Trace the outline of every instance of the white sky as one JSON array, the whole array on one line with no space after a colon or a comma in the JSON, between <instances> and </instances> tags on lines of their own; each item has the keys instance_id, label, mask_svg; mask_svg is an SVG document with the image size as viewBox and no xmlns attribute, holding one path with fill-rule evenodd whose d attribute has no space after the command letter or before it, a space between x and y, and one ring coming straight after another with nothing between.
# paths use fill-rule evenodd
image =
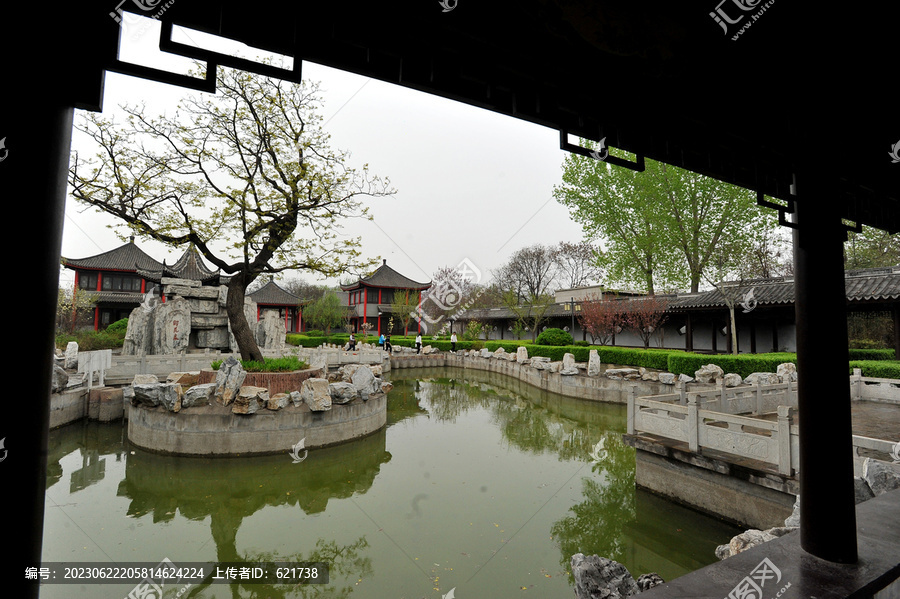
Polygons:
<instances>
[{"instance_id":1,"label":"white sky","mask_svg":"<svg viewBox=\"0 0 900 599\"><path fill-rule=\"evenodd\" d=\"M389 177L397 193L392 197L368 201L375 223L355 219L345 223L346 234L361 235L365 256L387 258L388 264L411 279L429 281L436 270L468 259L481 273L483 282L519 248L539 242L546 244L582 240L581 227L571 220L567 209L552 199L552 187L560 182L565 151L559 149L559 132L413 90L304 62L303 78L321 82L324 101L323 115L333 147L349 150L356 166L367 162L373 174ZM116 222L68 199L61 254L68 258L82 258L117 248L121 243L106 225ZM200 93L111 73L107 74L103 115L116 114L119 104L145 101L152 114L174 109L180 96ZM139 241L137 245L157 260L174 261L181 253L155 243ZM148 52L140 46L158 39L157 29L122 36L135 41L135 52ZM72 147L93 154L76 132ZM62 269L61 284L70 284L74 278L72 271ZM314 275L290 272L287 276L316 281Z\"/></svg>"}]
</instances>

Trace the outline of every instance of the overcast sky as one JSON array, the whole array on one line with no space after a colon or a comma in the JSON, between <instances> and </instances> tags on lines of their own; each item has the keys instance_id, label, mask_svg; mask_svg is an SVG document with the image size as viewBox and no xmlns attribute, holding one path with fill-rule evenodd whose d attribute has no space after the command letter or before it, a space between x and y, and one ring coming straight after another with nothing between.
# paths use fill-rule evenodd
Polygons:
<instances>
[{"instance_id":1,"label":"overcast sky","mask_svg":"<svg viewBox=\"0 0 900 599\"><path fill-rule=\"evenodd\" d=\"M344 224L347 235L361 235L365 256L386 258L390 266L413 279L426 282L442 266L454 267L466 258L481 271L483 283L516 249L539 242L545 244L582 240L581 227L571 220L567 209L552 199L552 187L560 182L565 151L559 149L559 132L402 87L304 62L303 77L321 83L324 101L323 114L333 147L349 150L354 164L368 163L373 174L389 177L397 195L368 201L374 221L350 220ZM68 258L83 258L113 249L122 244L105 225L115 222L68 199L61 254ZM153 114L174 109L180 97L197 92L109 73L105 84L104 115L116 114L119 104L145 101ZM134 44L121 52L134 61L151 63L146 43L158 38L156 30L133 30L122 37ZM154 259L172 261L182 253L151 242L137 242ZM76 132L72 147L88 153L91 149ZM64 269L61 282L68 285L74 278L72 271ZM286 275L316 282L313 275L290 272Z\"/></svg>"}]
</instances>

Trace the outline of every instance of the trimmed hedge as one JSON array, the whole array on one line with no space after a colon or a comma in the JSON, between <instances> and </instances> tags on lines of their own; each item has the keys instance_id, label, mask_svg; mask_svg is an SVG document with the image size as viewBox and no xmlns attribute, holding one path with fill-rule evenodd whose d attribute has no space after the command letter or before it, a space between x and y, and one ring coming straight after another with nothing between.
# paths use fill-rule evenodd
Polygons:
<instances>
[{"instance_id":1,"label":"trimmed hedge","mask_svg":"<svg viewBox=\"0 0 900 599\"><path fill-rule=\"evenodd\" d=\"M900 379L900 361L892 360L855 360L849 362L849 374L853 374L853 368L860 368L862 376L878 378Z\"/></svg>"},{"instance_id":2,"label":"trimmed hedge","mask_svg":"<svg viewBox=\"0 0 900 599\"><path fill-rule=\"evenodd\" d=\"M849 351L849 356L850 360L869 361L892 361L896 359L894 349L863 349L851 348Z\"/></svg>"}]
</instances>

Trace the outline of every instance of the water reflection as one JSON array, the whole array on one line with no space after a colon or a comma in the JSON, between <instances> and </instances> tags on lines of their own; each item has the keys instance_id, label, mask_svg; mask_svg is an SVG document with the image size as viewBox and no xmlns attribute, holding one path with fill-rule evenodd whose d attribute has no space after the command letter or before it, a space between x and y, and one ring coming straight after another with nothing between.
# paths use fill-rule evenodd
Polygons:
<instances>
[{"instance_id":1,"label":"water reflection","mask_svg":"<svg viewBox=\"0 0 900 599\"><path fill-rule=\"evenodd\" d=\"M128 445L122 425L77 424L51 432L44 552L44 561L87 561L200 562L323 561L330 564L330 584L298 587L208 584L195 586L181 597L361 597L366 598L439 597L455 587L459 595L505 597L532 588L547 596L572 592L568 564L573 552L596 553L621 561L635 573L657 571L667 580L714 561L714 548L736 532L733 528L634 489L634 450L623 444L625 406L585 402L540 392L515 380L488 373L442 370L394 371L388 405L388 427L354 443L312 451L302 463L294 463L288 455L220 459L173 457L149 453ZM126 596L130 588L47 585L42 598Z\"/></svg>"}]
</instances>

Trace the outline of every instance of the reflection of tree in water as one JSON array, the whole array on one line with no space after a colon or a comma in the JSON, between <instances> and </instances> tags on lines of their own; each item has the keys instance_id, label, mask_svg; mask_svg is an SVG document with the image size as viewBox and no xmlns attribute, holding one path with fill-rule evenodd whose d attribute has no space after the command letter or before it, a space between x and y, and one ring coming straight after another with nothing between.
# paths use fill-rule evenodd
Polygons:
<instances>
[{"instance_id":1,"label":"reflection of tree in water","mask_svg":"<svg viewBox=\"0 0 900 599\"><path fill-rule=\"evenodd\" d=\"M364 536L356 541L347 545L339 545L335 542L319 539L316 543L315 549L305 554L278 555L268 552L250 552L225 560L220 557L219 561L238 562L252 564L269 564L268 571L273 571L276 563L289 563L294 565L316 563L328 564L329 574L329 584L246 584L239 582L229 584L231 594L234 599L283 599L292 598L315 599L335 599L349 597L355 587L351 581L341 587L335 586L336 579L350 580L368 577L373 574L371 559L359 556L361 552L370 546ZM204 591L215 583L205 582L194 587L182 597L201 599L204 595Z\"/></svg>"},{"instance_id":2,"label":"reflection of tree in water","mask_svg":"<svg viewBox=\"0 0 900 599\"><path fill-rule=\"evenodd\" d=\"M334 447L315 450L300 464L293 463L288 454L245 458L202 458L167 456L138 452L128 456L125 478L121 481L117 494L131 499L127 514L137 517L150 513L154 522L170 521L178 511L186 518L201 521L209 516L211 532L216 546L216 561L222 563L273 561L296 563L318 561L329 563L333 577L328 585L230 585L232 597L345 597L353 589L335 587L342 574L351 573L355 576L371 575L372 569L369 559L360 557L360 551L369 546L364 537L345 547L320 539L315 550L306 555L239 554L236 544L237 533L244 519L267 506L295 506L308 514L323 512L331 498L347 498L370 489L383 464L392 458L386 450L386 436L383 430L359 440ZM203 598L206 585L198 585L186 596Z\"/></svg>"},{"instance_id":3,"label":"reflection of tree in water","mask_svg":"<svg viewBox=\"0 0 900 599\"><path fill-rule=\"evenodd\" d=\"M570 514L559 520L552 527L550 532L561 548L561 563L566 569L572 555L579 552L589 555L595 554L624 563L628 534L626 529L636 516L634 472L634 450L624 444L619 432L608 432L603 437L602 449L597 454L598 461L591 466L594 476L582 478L584 500L569 509Z\"/></svg>"},{"instance_id":4,"label":"reflection of tree in water","mask_svg":"<svg viewBox=\"0 0 900 599\"><path fill-rule=\"evenodd\" d=\"M636 519L634 471L634 450L623 443L621 435L624 430L624 406L591 402L550 394L505 377L491 377L492 373L461 371L460 378L432 377L420 383L419 396L427 406L430 415L439 419L453 420L465 411L477 407L487 410L507 441L521 450L533 453L556 453L561 461L590 463L591 476L585 468L582 483L584 500L570 508L569 514L552 525L551 534L560 547L560 565L568 571L570 557L575 553L596 554L620 561L625 559L629 541L628 525Z\"/></svg>"}]
</instances>

